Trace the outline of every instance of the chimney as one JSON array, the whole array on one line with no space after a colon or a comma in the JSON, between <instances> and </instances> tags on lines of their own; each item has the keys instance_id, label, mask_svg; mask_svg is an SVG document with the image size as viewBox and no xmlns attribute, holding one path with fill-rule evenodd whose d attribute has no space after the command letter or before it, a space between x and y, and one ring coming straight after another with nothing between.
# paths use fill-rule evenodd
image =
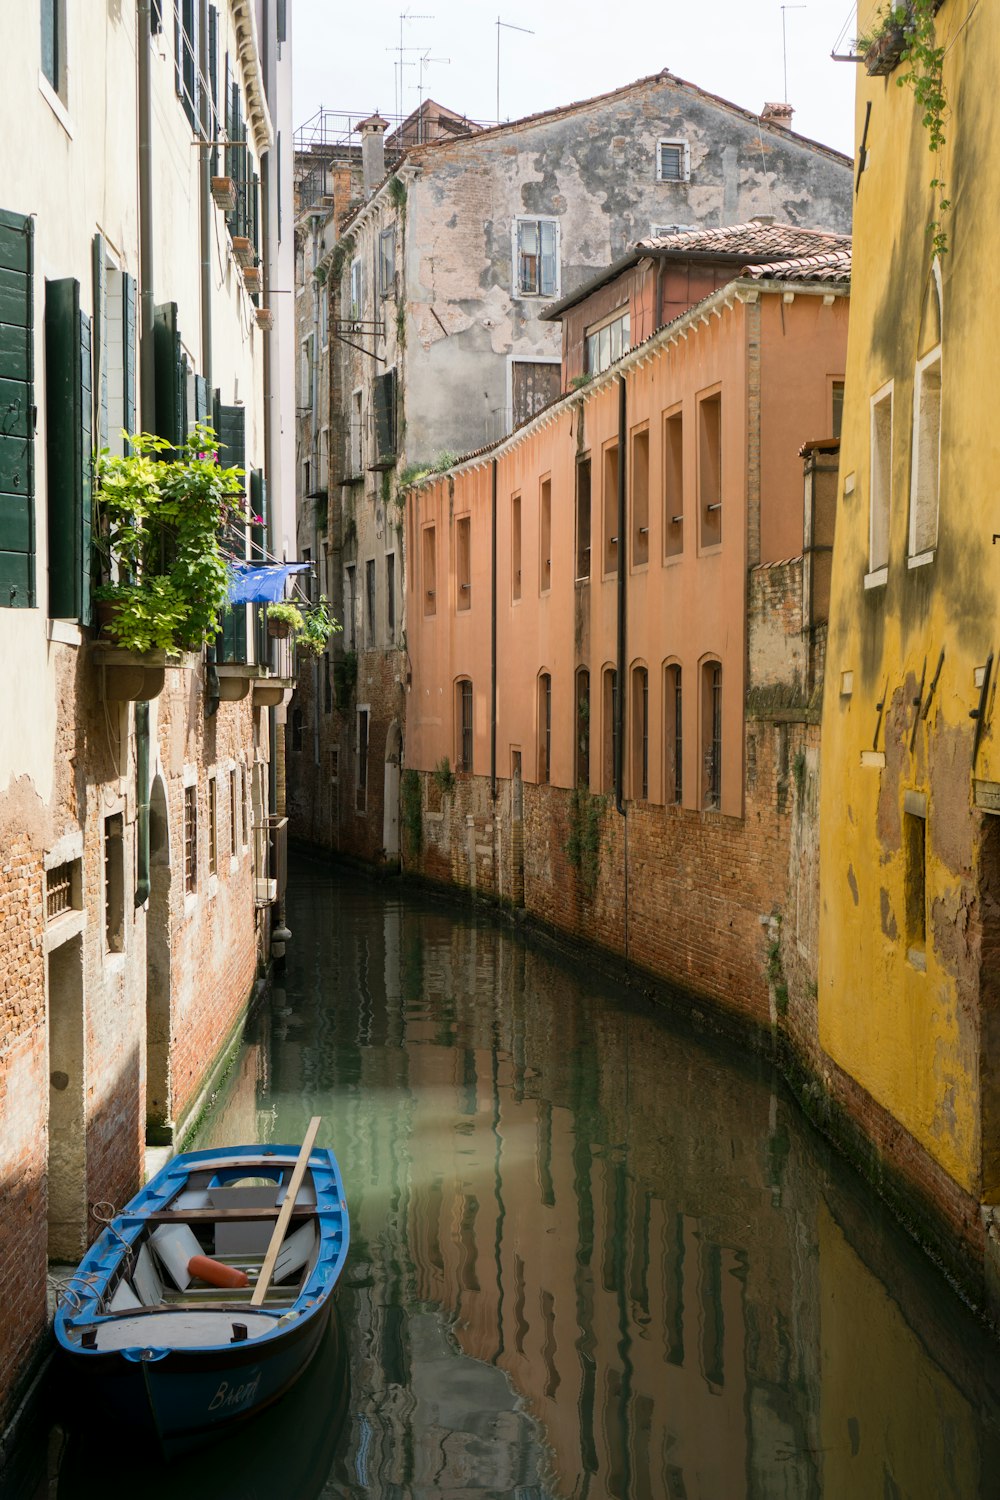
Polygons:
<instances>
[{"instance_id":1,"label":"chimney","mask_svg":"<svg viewBox=\"0 0 1000 1500\"><path fill-rule=\"evenodd\" d=\"M778 126L789 130L794 111L792 106L786 103L778 102L765 102L760 118L764 122Z\"/></svg>"},{"instance_id":2,"label":"chimney","mask_svg":"<svg viewBox=\"0 0 1000 1500\"><path fill-rule=\"evenodd\" d=\"M362 140L363 192L366 200L385 174L384 134L389 124L376 113L358 125Z\"/></svg>"}]
</instances>

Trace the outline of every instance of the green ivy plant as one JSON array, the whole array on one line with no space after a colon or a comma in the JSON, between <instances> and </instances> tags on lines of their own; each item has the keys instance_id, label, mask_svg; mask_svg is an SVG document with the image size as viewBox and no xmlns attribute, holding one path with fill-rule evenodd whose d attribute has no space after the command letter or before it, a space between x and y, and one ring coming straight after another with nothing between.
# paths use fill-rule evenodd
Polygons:
<instances>
[{"instance_id":1,"label":"green ivy plant","mask_svg":"<svg viewBox=\"0 0 1000 1500\"><path fill-rule=\"evenodd\" d=\"M435 782L443 795L449 795L454 791L455 783L455 776L450 764L450 759L446 756L439 760L432 774Z\"/></svg>"},{"instance_id":2,"label":"green ivy plant","mask_svg":"<svg viewBox=\"0 0 1000 1500\"><path fill-rule=\"evenodd\" d=\"M199 649L219 632L219 613L228 601L230 570L220 539L228 526L246 517L242 469L219 467L216 435L211 427L198 423L179 449L163 438L145 432L129 437L130 454L116 457L105 450L96 458L95 547L103 580L94 598L112 606L106 631L117 644L136 653L157 649L173 654Z\"/></svg>"},{"instance_id":3,"label":"green ivy plant","mask_svg":"<svg viewBox=\"0 0 1000 1500\"><path fill-rule=\"evenodd\" d=\"M326 649L330 638L336 633L342 631L342 626L329 611L326 595L321 595L318 604L301 609L301 626L296 633L296 645L301 649L313 655L320 656Z\"/></svg>"},{"instance_id":4,"label":"green ivy plant","mask_svg":"<svg viewBox=\"0 0 1000 1500\"><path fill-rule=\"evenodd\" d=\"M934 22L935 0L910 0L905 28L905 45L901 57L908 70L897 79L898 86L912 88L921 116L921 122L927 132L929 150L937 162L945 142L944 125L948 104L943 78L945 48L937 44ZM943 257L948 251L948 238L942 220L951 205L946 193L946 184L937 167L929 184L936 199L936 209L926 228L930 235L933 255Z\"/></svg>"}]
</instances>

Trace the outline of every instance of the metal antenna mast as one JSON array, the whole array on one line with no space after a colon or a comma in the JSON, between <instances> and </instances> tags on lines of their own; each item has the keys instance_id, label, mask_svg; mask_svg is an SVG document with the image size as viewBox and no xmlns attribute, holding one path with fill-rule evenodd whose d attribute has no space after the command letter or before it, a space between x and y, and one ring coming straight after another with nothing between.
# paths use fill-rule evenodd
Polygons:
<instances>
[{"instance_id":1,"label":"metal antenna mast","mask_svg":"<svg viewBox=\"0 0 1000 1500\"><path fill-rule=\"evenodd\" d=\"M407 51L420 51L424 49L416 47L408 48L404 46L404 27L406 23L428 19L434 19L434 15L422 14L413 14L408 8L399 14L400 30L399 47L386 50L398 51L399 55L398 71L399 75L397 102L397 113L401 119L403 115L403 71L404 61L403 54Z\"/></svg>"},{"instance_id":2,"label":"metal antenna mast","mask_svg":"<svg viewBox=\"0 0 1000 1500\"><path fill-rule=\"evenodd\" d=\"M501 29L508 29L532 35L536 34L532 30L504 22L498 15L496 23L497 30L496 103L497 123L500 124L500 51Z\"/></svg>"},{"instance_id":3,"label":"metal antenna mast","mask_svg":"<svg viewBox=\"0 0 1000 1500\"><path fill-rule=\"evenodd\" d=\"M422 114L424 79L424 67L434 64L450 64L451 58L433 58L429 56L429 49L428 49L419 59L418 108L418 143L422 143L425 137L424 122Z\"/></svg>"},{"instance_id":4,"label":"metal antenna mast","mask_svg":"<svg viewBox=\"0 0 1000 1500\"><path fill-rule=\"evenodd\" d=\"M809 8L804 4L796 4L792 5L782 4L780 7L782 15L783 59L783 70L784 86L783 103L789 103L787 76L787 53L786 30L786 10L791 9L802 9Z\"/></svg>"}]
</instances>

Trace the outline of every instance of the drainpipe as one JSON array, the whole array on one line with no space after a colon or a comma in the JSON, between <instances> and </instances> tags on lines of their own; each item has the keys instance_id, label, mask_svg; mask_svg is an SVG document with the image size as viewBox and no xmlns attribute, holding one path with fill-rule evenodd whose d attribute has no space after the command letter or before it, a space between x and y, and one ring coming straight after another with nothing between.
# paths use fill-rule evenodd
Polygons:
<instances>
[{"instance_id":1,"label":"drainpipe","mask_svg":"<svg viewBox=\"0 0 1000 1500\"><path fill-rule=\"evenodd\" d=\"M150 800L149 776L150 746L150 718L148 701L137 701L135 706L137 805L137 881L134 899L135 907L142 906L150 897Z\"/></svg>"},{"instance_id":2,"label":"drainpipe","mask_svg":"<svg viewBox=\"0 0 1000 1500\"><path fill-rule=\"evenodd\" d=\"M614 785L616 809L620 815L625 816L623 797L623 776L626 680L626 576L628 552L626 528L626 450L627 428L626 385L625 376L619 376L618 459L617 522L618 537L617 576L617 654L616 667L618 688L615 707L615 742Z\"/></svg>"},{"instance_id":3,"label":"drainpipe","mask_svg":"<svg viewBox=\"0 0 1000 1500\"><path fill-rule=\"evenodd\" d=\"M153 279L152 186L151 138L152 120L150 70L150 0L137 0L137 48L138 132L140 287L140 424L143 431L152 432L155 428L155 369L154 336L155 312Z\"/></svg>"},{"instance_id":4,"label":"drainpipe","mask_svg":"<svg viewBox=\"0 0 1000 1500\"><path fill-rule=\"evenodd\" d=\"M491 667L490 758L491 798L495 800L497 793L497 579L497 461L495 457L491 464Z\"/></svg>"},{"instance_id":5,"label":"drainpipe","mask_svg":"<svg viewBox=\"0 0 1000 1500\"><path fill-rule=\"evenodd\" d=\"M200 123L202 139L199 149L199 183L200 261L201 362L206 391L211 391L213 384L212 334L212 290L211 247L212 225L211 170L212 147L207 144L214 136L212 110L207 92L204 88L200 90ZM206 645L206 718L213 717L218 712L220 697L216 646L214 636ZM198 45L199 68L202 79L207 79L209 73L208 52L208 7L201 6L199 16Z\"/></svg>"}]
</instances>

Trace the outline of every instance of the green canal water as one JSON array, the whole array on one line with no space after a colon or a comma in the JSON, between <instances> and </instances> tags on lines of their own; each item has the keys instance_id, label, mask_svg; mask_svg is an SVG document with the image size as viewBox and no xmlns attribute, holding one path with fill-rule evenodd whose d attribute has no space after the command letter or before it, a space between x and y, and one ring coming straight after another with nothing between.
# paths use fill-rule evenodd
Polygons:
<instances>
[{"instance_id":1,"label":"green canal water","mask_svg":"<svg viewBox=\"0 0 1000 1500\"><path fill-rule=\"evenodd\" d=\"M69 1498L128 1488L188 1500L338 1497L507 1497L530 1500L989 1500L1000 1494L1000 1350L849 1169L811 1130L768 1067L692 1032L588 970L565 962L488 920L299 860L289 890L287 971L253 1024L198 1143L297 1142L314 1113L341 1163L352 1215L352 1246L332 1334L302 1383L259 1421L183 1469L140 1476L116 1465L114 1432L66 1438L58 1428L44 1435L26 1495Z\"/></svg>"}]
</instances>

